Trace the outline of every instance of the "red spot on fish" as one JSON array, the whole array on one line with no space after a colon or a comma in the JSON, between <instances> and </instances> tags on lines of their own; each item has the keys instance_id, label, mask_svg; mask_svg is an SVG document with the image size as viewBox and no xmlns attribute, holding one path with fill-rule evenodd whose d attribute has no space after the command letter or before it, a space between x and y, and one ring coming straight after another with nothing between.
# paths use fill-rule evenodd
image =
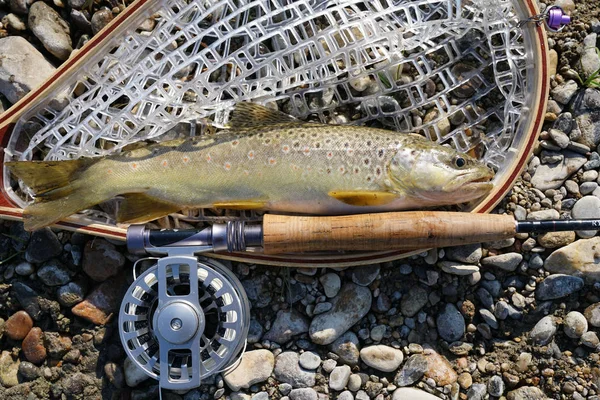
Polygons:
<instances>
[{"instance_id":1,"label":"red spot on fish","mask_svg":"<svg viewBox=\"0 0 600 400\"><path fill-rule=\"evenodd\" d=\"M333 157L333 153L332 152L328 152L327 154L327 158L330 159Z\"/></svg>"},{"instance_id":2,"label":"red spot on fish","mask_svg":"<svg viewBox=\"0 0 600 400\"><path fill-rule=\"evenodd\" d=\"M107 172L109 174L113 174L113 170L112 169L108 169Z\"/></svg>"},{"instance_id":3,"label":"red spot on fish","mask_svg":"<svg viewBox=\"0 0 600 400\"><path fill-rule=\"evenodd\" d=\"M133 169L135 169L139 166L138 165L137 163L132 163L132 165L131 165Z\"/></svg>"},{"instance_id":4,"label":"red spot on fish","mask_svg":"<svg viewBox=\"0 0 600 400\"><path fill-rule=\"evenodd\" d=\"M248 157L249 159L253 159L254 157L254 153L253 151L249 151L248 153Z\"/></svg>"},{"instance_id":5,"label":"red spot on fish","mask_svg":"<svg viewBox=\"0 0 600 400\"><path fill-rule=\"evenodd\" d=\"M243 171L246 176L250 176L248 175L250 174L248 170L245 170Z\"/></svg>"},{"instance_id":6,"label":"red spot on fish","mask_svg":"<svg viewBox=\"0 0 600 400\"><path fill-rule=\"evenodd\" d=\"M224 167L226 170L230 170L232 166L231 165L230 163L226 163L225 162Z\"/></svg>"},{"instance_id":7,"label":"red spot on fish","mask_svg":"<svg viewBox=\"0 0 600 400\"><path fill-rule=\"evenodd\" d=\"M275 165L276 163L276 159L274 158L269 158L268 162L269 162L270 165Z\"/></svg>"},{"instance_id":8,"label":"red spot on fish","mask_svg":"<svg viewBox=\"0 0 600 400\"><path fill-rule=\"evenodd\" d=\"M282 150L284 153L288 153L290 151L290 147L288 145L284 145L283 147L282 145Z\"/></svg>"},{"instance_id":9,"label":"red spot on fish","mask_svg":"<svg viewBox=\"0 0 600 400\"><path fill-rule=\"evenodd\" d=\"M211 161L211 156L209 155L206 156L206 161L209 162Z\"/></svg>"},{"instance_id":10,"label":"red spot on fish","mask_svg":"<svg viewBox=\"0 0 600 400\"><path fill-rule=\"evenodd\" d=\"M183 160L184 163L188 163L190 159L188 158L190 157L184 157Z\"/></svg>"},{"instance_id":11,"label":"red spot on fish","mask_svg":"<svg viewBox=\"0 0 600 400\"><path fill-rule=\"evenodd\" d=\"M343 166L339 168L340 173L343 173L341 174L345 173L345 169Z\"/></svg>"},{"instance_id":12,"label":"red spot on fish","mask_svg":"<svg viewBox=\"0 0 600 400\"><path fill-rule=\"evenodd\" d=\"M231 145L234 147L238 145L239 143L239 141L237 140L235 140L231 142Z\"/></svg>"},{"instance_id":13,"label":"red spot on fish","mask_svg":"<svg viewBox=\"0 0 600 400\"><path fill-rule=\"evenodd\" d=\"M167 167L168 163L165 159L162 163L163 168L164 167Z\"/></svg>"},{"instance_id":14,"label":"red spot on fish","mask_svg":"<svg viewBox=\"0 0 600 400\"><path fill-rule=\"evenodd\" d=\"M309 147L305 147L303 150L303 153L308 156L309 154L310 156L310 149Z\"/></svg>"}]
</instances>

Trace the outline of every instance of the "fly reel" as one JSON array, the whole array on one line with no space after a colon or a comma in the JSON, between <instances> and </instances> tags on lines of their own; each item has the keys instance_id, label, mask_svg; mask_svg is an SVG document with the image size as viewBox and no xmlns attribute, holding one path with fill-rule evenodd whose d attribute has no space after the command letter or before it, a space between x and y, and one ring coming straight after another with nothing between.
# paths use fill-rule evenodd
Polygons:
<instances>
[{"instance_id":1,"label":"fly reel","mask_svg":"<svg viewBox=\"0 0 600 400\"><path fill-rule=\"evenodd\" d=\"M161 388L184 390L200 386L203 379L227 369L235 363L246 342L250 317L249 304L241 283L224 265L214 260L196 257L190 250L174 255L172 250L167 257L157 258L155 264L137 277L127 291L122 302L119 315L119 329L121 341L128 356L142 371L158 381Z\"/></svg>"}]
</instances>

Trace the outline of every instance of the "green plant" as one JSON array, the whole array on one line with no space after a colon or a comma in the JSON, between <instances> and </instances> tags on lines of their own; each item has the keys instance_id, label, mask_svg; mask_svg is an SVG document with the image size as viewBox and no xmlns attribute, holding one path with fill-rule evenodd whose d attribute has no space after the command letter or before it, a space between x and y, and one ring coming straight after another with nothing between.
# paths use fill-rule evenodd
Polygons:
<instances>
[{"instance_id":1,"label":"green plant","mask_svg":"<svg viewBox=\"0 0 600 400\"><path fill-rule=\"evenodd\" d=\"M579 81L582 86L592 88L600 88L600 68L599 68L594 72L584 81L578 76L577 76ZM599 59L600 59L600 51L597 47L596 49L596 53Z\"/></svg>"}]
</instances>

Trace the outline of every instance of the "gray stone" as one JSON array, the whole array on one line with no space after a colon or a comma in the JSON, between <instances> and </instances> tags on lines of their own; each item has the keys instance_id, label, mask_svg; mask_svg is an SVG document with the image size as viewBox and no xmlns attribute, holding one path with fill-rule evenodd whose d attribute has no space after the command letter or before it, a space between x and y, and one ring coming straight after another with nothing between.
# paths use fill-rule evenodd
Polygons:
<instances>
[{"instance_id":1,"label":"gray stone","mask_svg":"<svg viewBox=\"0 0 600 400\"><path fill-rule=\"evenodd\" d=\"M571 136L572 140L592 148L596 147L600 141L600 110L595 110L593 111L581 111L577 113L575 118L577 129L572 132Z\"/></svg>"},{"instance_id":2,"label":"gray stone","mask_svg":"<svg viewBox=\"0 0 600 400\"><path fill-rule=\"evenodd\" d=\"M328 273L318 278L322 285L325 295L329 298L335 297L338 293L341 287L341 280L337 274L333 273Z\"/></svg>"},{"instance_id":3,"label":"gray stone","mask_svg":"<svg viewBox=\"0 0 600 400\"><path fill-rule=\"evenodd\" d=\"M495 316L494 315L490 310L486 309L480 309L479 312L485 323L486 323L493 329L497 329L498 327L498 323Z\"/></svg>"},{"instance_id":4,"label":"gray stone","mask_svg":"<svg viewBox=\"0 0 600 400\"><path fill-rule=\"evenodd\" d=\"M359 358L359 340L353 332L349 331L342 335L332 343L329 347L333 353L339 356L340 361L347 364L352 365L358 364Z\"/></svg>"},{"instance_id":5,"label":"gray stone","mask_svg":"<svg viewBox=\"0 0 600 400\"><path fill-rule=\"evenodd\" d=\"M18 374L20 363L20 359L13 360L10 351L3 351L0 355L0 384L5 387L8 388L19 385Z\"/></svg>"},{"instance_id":6,"label":"gray stone","mask_svg":"<svg viewBox=\"0 0 600 400\"><path fill-rule=\"evenodd\" d=\"M550 137L553 141L555 143L562 149L566 148L568 145L570 141L568 135L561 131L556 129L550 129L548 132L550 136Z\"/></svg>"},{"instance_id":7,"label":"gray stone","mask_svg":"<svg viewBox=\"0 0 600 400\"><path fill-rule=\"evenodd\" d=\"M71 307L79 303L84 300L85 296L85 292L82 286L75 282L70 282L65 285L60 287L57 291L57 296L58 302L62 305L66 307Z\"/></svg>"},{"instance_id":8,"label":"gray stone","mask_svg":"<svg viewBox=\"0 0 600 400\"><path fill-rule=\"evenodd\" d=\"M62 252L62 245L56 235L48 228L43 228L32 233L29 243L25 252L25 257L28 262L33 263L42 263L60 255Z\"/></svg>"},{"instance_id":9,"label":"gray stone","mask_svg":"<svg viewBox=\"0 0 600 400\"><path fill-rule=\"evenodd\" d=\"M402 387L411 385L420 380L428 369L428 363L426 358L421 354L415 354L408 358L404 365L395 378L395 385Z\"/></svg>"},{"instance_id":10,"label":"gray stone","mask_svg":"<svg viewBox=\"0 0 600 400\"><path fill-rule=\"evenodd\" d=\"M527 220L534 221L550 220L555 219L559 219L560 215L557 210L551 209L547 209L549 210L543 210L531 212L527 215Z\"/></svg>"},{"instance_id":11,"label":"gray stone","mask_svg":"<svg viewBox=\"0 0 600 400\"><path fill-rule=\"evenodd\" d=\"M316 391L314 389L310 388L301 388L297 389L294 389L290 391L289 395L289 399L292 400L316 400L318 399L318 395Z\"/></svg>"},{"instance_id":12,"label":"gray stone","mask_svg":"<svg viewBox=\"0 0 600 400\"><path fill-rule=\"evenodd\" d=\"M439 400L439 397L416 388L399 388L394 391L392 396L392 400Z\"/></svg>"},{"instance_id":13,"label":"gray stone","mask_svg":"<svg viewBox=\"0 0 600 400\"><path fill-rule=\"evenodd\" d=\"M544 268L548 271L554 273L570 275L577 275L582 277L589 283L594 283L600 281L600 237L595 237L590 239L581 239L556 250L547 257L544 264Z\"/></svg>"},{"instance_id":14,"label":"gray stone","mask_svg":"<svg viewBox=\"0 0 600 400\"><path fill-rule=\"evenodd\" d=\"M92 29L93 34L96 34L109 23L113 20L113 15L111 11L104 8L99 10L94 13L91 19L91 23Z\"/></svg>"},{"instance_id":15,"label":"gray stone","mask_svg":"<svg viewBox=\"0 0 600 400\"><path fill-rule=\"evenodd\" d=\"M371 265L356 267L352 268L351 272L352 280L355 284L362 286L368 286L376 279L379 274L380 270L380 264Z\"/></svg>"},{"instance_id":16,"label":"gray stone","mask_svg":"<svg viewBox=\"0 0 600 400\"><path fill-rule=\"evenodd\" d=\"M35 272L35 267L30 263L25 261L20 263L15 267L15 272L19 275L24 276L28 276Z\"/></svg>"},{"instance_id":17,"label":"gray stone","mask_svg":"<svg viewBox=\"0 0 600 400\"><path fill-rule=\"evenodd\" d=\"M253 385L267 380L273 371L275 360L273 354L268 350L260 349L258 350L248 351L243 354L241 362L233 369L224 373L223 378L228 387L233 391L237 391L243 388L248 388Z\"/></svg>"},{"instance_id":18,"label":"gray stone","mask_svg":"<svg viewBox=\"0 0 600 400\"><path fill-rule=\"evenodd\" d=\"M540 389L536 387L525 386L508 392L507 396L507 400L545 400L548 398L544 394Z\"/></svg>"},{"instance_id":19,"label":"gray stone","mask_svg":"<svg viewBox=\"0 0 600 400\"><path fill-rule=\"evenodd\" d=\"M438 333L440 337L449 342L459 341L465 333L465 322L463 316L453 304L448 303L443 308L439 314L436 321L437 325Z\"/></svg>"},{"instance_id":20,"label":"gray stone","mask_svg":"<svg viewBox=\"0 0 600 400\"><path fill-rule=\"evenodd\" d=\"M595 332L591 331L587 331L581 336L580 340L582 344L590 348L595 349L597 348L600 343L600 340Z\"/></svg>"},{"instance_id":21,"label":"gray stone","mask_svg":"<svg viewBox=\"0 0 600 400\"><path fill-rule=\"evenodd\" d=\"M309 351L302 353L299 358L299 365L303 368L310 370L312 370L316 369L320 366L321 362L321 359L318 354L315 353L310 351Z\"/></svg>"},{"instance_id":22,"label":"gray stone","mask_svg":"<svg viewBox=\"0 0 600 400\"><path fill-rule=\"evenodd\" d=\"M568 80L551 90L551 94L553 99L559 103L564 105L568 103L575 94L577 92L578 88L577 82L573 80Z\"/></svg>"},{"instance_id":23,"label":"gray stone","mask_svg":"<svg viewBox=\"0 0 600 400\"><path fill-rule=\"evenodd\" d=\"M70 55L73 49L70 34L70 30L69 26L54 9L43 2L39 1L32 4L29 11L28 22L29 27L33 33L42 43L45 48L53 55L60 60L66 60Z\"/></svg>"},{"instance_id":24,"label":"gray stone","mask_svg":"<svg viewBox=\"0 0 600 400\"><path fill-rule=\"evenodd\" d=\"M351 369L348 365L339 366L334 368L329 377L329 387L334 390L338 391L342 391L346 386L348 382L349 378L351 374Z\"/></svg>"},{"instance_id":25,"label":"gray stone","mask_svg":"<svg viewBox=\"0 0 600 400\"><path fill-rule=\"evenodd\" d=\"M250 321L249 330L247 338L248 343L252 344L257 343L261 340L263 333L263 326L256 319L252 318Z\"/></svg>"},{"instance_id":26,"label":"gray stone","mask_svg":"<svg viewBox=\"0 0 600 400\"><path fill-rule=\"evenodd\" d=\"M534 345L539 345L541 346L546 345L551 342L558 328L557 323L554 317L550 316L547 316L538 321L538 323L534 327L529 334L529 338Z\"/></svg>"},{"instance_id":27,"label":"gray stone","mask_svg":"<svg viewBox=\"0 0 600 400\"><path fill-rule=\"evenodd\" d=\"M21 376L26 380L24 381L32 381L38 378L40 373L40 372L39 368L30 362L26 361L24 361L20 363L18 371Z\"/></svg>"},{"instance_id":28,"label":"gray stone","mask_svg":"<svg viewBox=\"0 0 600 400\"><path fill-rule=\"evenodd\" d=\"M600 61L595 44L597 35L596 33L590 33L584 40L584 44L586 39L590 38L589 42L593 42L594 44L590 46L584 46L580 60L580 64L583 74L583 78L586 79L592 75L600 70Z\"/></svg>"},{"instance_id":29,"label":"gray stone","mask_svg":"<svg viewBox=\"0 0 600 400\"><path fill-rule=\"evenodd\" d=\"M564 332L568 337L576 339L581 337L588 329L588 323L586 319L582 313L575 311L571 311L565 316L564 323Z\"/></svg>"},{"instance_id":30,"label":"gray stone","mask_svg":"<svg viewBox=\"0 0 600 400\"><path fill-rule=\"evenodd\" d=\"M8 2L10 6L11 11L15 12L16 13L24 15L28 13L28 9L31 4L32 4L33 0L9 0Z\"/></svg>"},{"instance_id":31,"label":"gray stone","mask_svg":"<svg viewBox=\"0 0 600 400\"><path fill-rule=\"evenodd\" d=\"M520 263L523 259L523 255L513 252L492 256L486 257L481 260L481 264L484 266L496 267L509 272L515 271Z\"/></svg>"},{"instance_id":32,"label":"gray stone","mask_svg":"<svg viewBox=\"0 0 600 400\"><path fill-rule=\"evenodd\" d=\"M264 340L269 340L281 344L287 343L294 336L308 331L309 327L309 322L306 317L294 309L289 311L280 310L277 314L277 316L271 328L263 337Z\"/></svg>"},{"instance_id":33,"label":"gray stone","mask_svg":"<svg viewBox=\"0 0 600 400\"><path fill-rule=\"evenodd\" d=\"M252 307L261 308L265 307L271 303L271 296L272 292L271 283L268 276L262 274L247 280L243 280L242 284L249 299L251 301Z\"/></svg>"},{"instance_id":34,"label":"gray stone","mask_svg":"<svg viewBox=\"0 0 600 400\"><path fill-rule=\"evenodd\" d=\"M582 289L584 285L583 279L577 277L560 274L553 274L544 279L538 286L536 290L536 298L539 300L552 300L568 296L573 293Z\"/></svg>"},{"instance_id":35,"label":"gray stone","mask_svg":"<svg viewBox=\"0 0 600 400\"><path fill-rule=\"evenodd\" d=\"M543 191L550 189L557 189L562 185L564 181L580 168L588 160L583 155L568 151L562 151L565 157L562 162L555 164L541 164L536 170L531 180L532 185L536 188Z\"/></svg>"},{"instance_id":36,"label":"gray stone","mask_svg":"<svg viewBox=\"0 0 600 400\"><path fill-rule=\"evenodd\" d=\"M370 310L372 301L371 291L367 288L353 284L345 284L341 289L337 296L332 299L333 308L326 313L320 314L313 318L309 328L309 335L314 343L324 345L332 343L363 317Z\"/></svg>"},{"instance_id":37,"label":"gray stone","mask_svg":"<svg viewBox=\"0 0 600 400\"><path fill-rule=\"evenodd\" d=\"M12 103L16 103L32 90L36 88L43 83L54 73L55 69L43 56L42 54L25 39L19 36L11 36L0 39L0 60L2 61L0 65L0 92Z\"/></svg>"},{"instance_id":38,"label":"gray stone","mask_svg":"<svg viewBox=\"0 0 600 400\"><path fill-rule=\"evenodd\" d=\"M403 296L400 302L400 310L402 314L406 317L412 317L418 313L428 302L428 295L427 290L418 285L411 287L408 293Z\"/></svg>"},{"instance_id":39,"label":"gray stone","mask_svg":"<svg viewBox=\"0 0 600 400\"><path fill-rule=\"evenodd\" d=\"M487 393L487 388L485 384L481 383L476 383L471 386L467 393L467 399L472 400L484 400Z\"/></svg>"},{"instance_id":40,"label":"gray stone","mask_svg":"<svg viewBox=\"0 0 600 400\"><path fill-rule=\"evenodd\" d=\"M446 248L446 254L447 258L454 261L461 262L469 264L477 264L481 260L482 256L482 249L480 244L469 244L471 245L455 246Z\"/></svg>"},{"instance_id":41,"label":"gray stone","mask_svg":"<svg viewBox=\"0 0 600 400\"><path fill-rule=\"evenodd\" d=\"M274 374L275 378L281 382L290 383L294 388L311 387L315 385L315 372L306 370L299 365L299 355L295 352L283 352L276 357L275 361Z\"/></svg>"},{"instance_id":42,"label":"gray stone","mask_svg":"<svg viewBox=\"0 0 600 400\"><path fill-rule=\"evenodd\" d=\"M600 327L600 303L593 303L584 310L584 316L591 326L596 327Z\"/></svg>"},{"instance_id":43,"label":"gray stone","mask_svg":"<svg viewBox=\"0 0 600 400\"><path fill-rule=\"evenodd\" d=\"M40 319L42 315L42 312L38 300L39 296L37 292L27 285L21 282L15 282L12 286L13 292L17 300L23 309L36 321Z\"/></svg>"},{"instance_id":44,"label":"gray stone","mask_svg":"<svg viewBox=\"0 0 600 400\"><path fill-rule=\"evenodd\" d=\"M360 352L360 358L368 366L380 371L387 372L391 372L396 370L402 362L404 357L402 351L386 345L375 345L373 346L364 347Z\"/></svg>"},{"instance_id":45,"label":"gray stone","mask_svg":"<svg viewBox=\"0 0 600 400\"><path fill-rule=\"evenodd\" d=\"M347 386L349 390L354 392L358 391L361 387L362 386L362 382L361 375L357 374L351 374L349 378L347 385Z\"/></svg>"},{"instance_id":46,"label":"gray stone","mask_svg":"<svg viewBox=\"0 0 600 400\"><path fill-rule=\"evenodd\" d=\"M251 400L269 400L269 395L267 392L263 391L262 391L252 395Z\"/></svg>"},{"instance_id":47,"label":"gray stone","mask_svg":"<svg viewBox=\"0 0 600 400\"><path fill-rule=\"evenodd\" d=\"M45 262L44 265L37 271L37 275L44 284L48 286L60 286L64 285L70 281L70 277L69 272L66 268L61 262L55 259Z\"/></svg>"},{"instance_id":48,"label":"gray stone","mask_svg":"<svg viewBox=\"0 0 600 400\"><path fill-rule=\"evenodd\" d=\"M501 376L497 375L493 375L488 382L487 388L487 392L492 396L499 397L504 393L505 387L504 383Z\"/></svg>"},{"instance_id":49,"label":"gray stone","mask_svg":"<svg viewBox=\"0 0 600 400\"><path fill-rule=\"evenodd\" d=\"M85 13L76 9L71 9L70 16L71 22L79 29L84 32L88 33L92 33L92 28L91 23Z\"/></svg>"},{"instance_id":50,"label":"gray stone","mask_svg":"<svg viewBox=\"0 0 600 400\"><path fill-rule=\"evenodd\" d=\"M572 210L572 217L576 219L583 219L600 218L600 198L593 196L584 196L575 203ZM595 229L590 231L579 231L575 232L581 237L584 238L590 238L596 235L597 231Z\"/></svg>"},{"instance_id":51,"label":"gray stone","mask_svg":"<svg viewBox=\"0 0 600 400\"><path fill-rule=\"evenodd\" d=\"M349 390L347 390L342 392L337 396L337 400L354 400L354 396L352 394Z\"/></svg>"},{"instance_id":52,"label":"gray stone","mask_svg":"<svg viewBox=\"0 0 600 400\"><path fill-rule=\"evenodd\" d=\"M436 264L443 270L443 271L450 274L462 276L466 276L471 275L479 271L479 266L475 265L468 264L451 261L441 261Z\"/></svg>"},{"instance_id":53,"label":"gray stone","mask_svg":"<svg viewBox=\"0 0 600 400\"><path fill-rule=\"evenodd\" d=\"M2 20L3 25L7 26L16 31L23 31L27 29L26 25L21 18L16 15L11 13L3 17Z\"/></svg>"},{"instance_id":54,"label":"gray stone","mask_svg":"<svg viewBox=\"0 0 600 400\"><path fill-rule=\"evenodd\" d=\"M324 303L319 303L314 307L313 314L316 315L321 314L330 310L333 306L331 303L327 302L322 302Z\"/></svg>"},{"instance_id":55,"label":"gray stone","mask_svg":"<svg viewBox=\"0 0 600 400\"><path fill-rule=\"evenodd\" d=\"M130 387L135 387L139 384L149 379L149 376L144 373L128 356L124 362L124 372L126 384Z\"/></svg>"}]
</instances>

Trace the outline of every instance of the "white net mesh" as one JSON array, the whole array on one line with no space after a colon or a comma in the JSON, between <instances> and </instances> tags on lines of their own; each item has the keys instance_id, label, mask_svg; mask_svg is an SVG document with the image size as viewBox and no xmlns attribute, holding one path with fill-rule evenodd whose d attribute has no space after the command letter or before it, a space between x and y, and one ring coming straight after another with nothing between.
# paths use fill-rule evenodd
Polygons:
<instances>
[{"instance_id":1,"label":"white net mesh","mask_svg":"<svg viewBox=\"0 0 600 400\"><path fill-rule=\"evenodd\" d=\"M475 154L501 172L508 162L527 117L527 103L531 102L528 76L532 67L528 64L527 41L517 24L520 18L513 2L506 0L417 0L228 0L222 1L170 0L157 3L156 24L152 31L129 30L125 35L106 44L104 50L84 64L56 96L66 97L64 108L56 107L57 102L48 99L26 114L17 124L7 150L7 157L13 159L65 159L108 154L136 141L199 134L209 119L217 127L226 124L232 104L241 101L253 101L271 106L299 117L330 123L346 123L388 127L403 132L419 132L431 139ZM27 201L22 195L17 201Z\"/></svg>"}]
</instances>

